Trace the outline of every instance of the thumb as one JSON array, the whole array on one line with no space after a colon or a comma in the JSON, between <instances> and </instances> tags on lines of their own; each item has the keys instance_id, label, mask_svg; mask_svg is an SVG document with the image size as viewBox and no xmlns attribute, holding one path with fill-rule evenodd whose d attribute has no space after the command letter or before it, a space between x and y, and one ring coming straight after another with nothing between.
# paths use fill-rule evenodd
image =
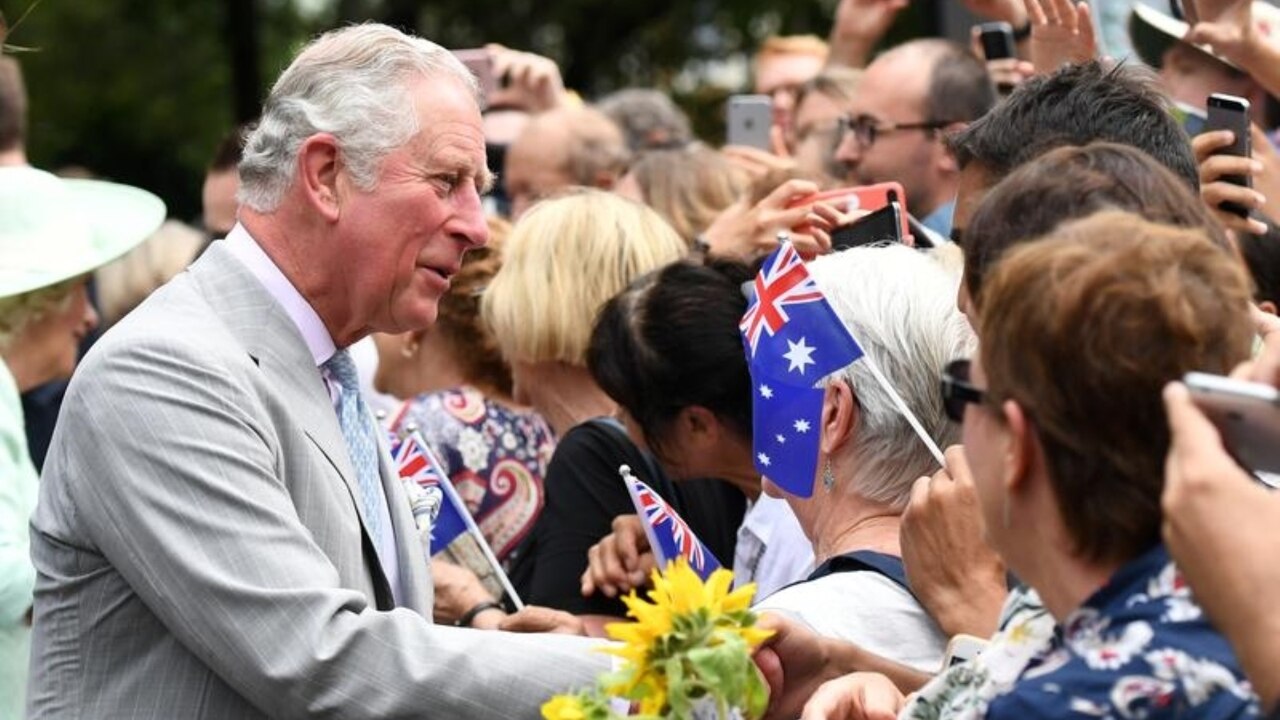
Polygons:
<instances>
[{"instance_id":1,"label":"thumb","mask_svg":"<svg viewBox=\"0 0 1280 720\"><path fill-rule=\"evenodd\" d=\"M1219 24L1215 23L1202 22L1195 25L1190 29L1184 38L1186 42L1193 44L1214 46L1229 41L1230 29Z\"/></svg>"},{"instance_id":2,"label":"thumb","mask_svg":"<svg viewBox=\"0 0 1280 720\"><path fill-rule=\"evenodd\" d=\"M781 158L790 158L791 154L785 139L785 134L781 126L775 124L770 127L770 142L773 154Z\"/></svg>"}]
</instances>

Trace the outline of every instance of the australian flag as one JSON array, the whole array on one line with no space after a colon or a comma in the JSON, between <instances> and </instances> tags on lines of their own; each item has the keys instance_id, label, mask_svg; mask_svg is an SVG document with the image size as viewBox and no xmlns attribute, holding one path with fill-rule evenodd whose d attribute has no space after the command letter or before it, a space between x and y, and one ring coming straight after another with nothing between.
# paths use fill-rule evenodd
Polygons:
<instances>
[{"instance_id":1,"label":"australian flag","mask_svg":"<svg viewBox=\"0 0 1280 720\"><path fill-rule=\"evenodd\" d=\"M642 481L624 471L623 476L636 509L644 523L645 530L660 569L665 569L670 561L682 556L686 559L692 569L705 581L713 572L721 567L718 561L696 536L692 530L666 501Z\"/></svg>"},{"instance_id":2,"label":"australian flag","mask_svg":"<svg viewBox=\"0 0 1280 720\"><path fill-rule=\"evenodd\" d=\"M820 379L862 357L864 352L826 301L792 244L784 242L767 260L752 284L752 300L740 324L753 384L753 448L755 464L760 473L788 492L805 498L811 495L818 461L820 421L824 391L814 386Z\"/></svg>"},{"instance_id":3,"label":"australian flag","mask_svg":"<svg viewBox=\"0 0 1280 720\"><path fill-rule=\"evenodd\" d=\"M414 433L402 439L392 436L390 440L392 460L403 482L416 524L421 528L430 528L430 553L434 554L445 548L459 536L469 530L467 510L453 490L450 480L440 470L440 466Z\"/></svg>"}]
</instances>

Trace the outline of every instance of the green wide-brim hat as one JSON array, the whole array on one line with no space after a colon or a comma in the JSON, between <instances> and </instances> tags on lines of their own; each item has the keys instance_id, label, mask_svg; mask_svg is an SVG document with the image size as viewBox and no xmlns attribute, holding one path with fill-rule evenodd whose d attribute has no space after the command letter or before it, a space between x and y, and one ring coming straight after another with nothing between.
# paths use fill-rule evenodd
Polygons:
<instances>
[{"instance_id":1,"label":"green wide-brim hat","mask_svg":"<svg viewBox=\"0 0 1280 720\"><path fill-rule=\"evenodd\" d=\"M32 167L0 167L0 298L10 297L53 285L89 272L125 254L158 229L165 217L165 205L157 196L137 188L103 181L63 179Z\"/></svg>"}]
</instances>

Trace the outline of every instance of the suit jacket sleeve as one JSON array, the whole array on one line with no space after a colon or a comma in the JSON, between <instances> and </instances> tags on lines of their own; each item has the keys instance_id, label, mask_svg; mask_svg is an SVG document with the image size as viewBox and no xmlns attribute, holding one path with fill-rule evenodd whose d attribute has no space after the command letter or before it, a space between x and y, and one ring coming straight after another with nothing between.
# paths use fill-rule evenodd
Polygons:
<instances>
[{"instance_id":1,"label":"suit jacket sleeve","mask_svg":"<svg viewBox=\"0 0 1280 720\"><path fill-rule=\"evenodd\" d=\"M530 717L551 693L588 684L608 663L586 639L481 632L436 626L408 609L377 612L362 593L341 586L337 571L298 516L292 489L281 479L289 471L263 397L244 380L246 370L226 361L227 354L155 338L98 354L82 372L63 409L51 472L65 519L89 538L175 639L265 714L274 717Z\"/></svg>"}]
</instances>

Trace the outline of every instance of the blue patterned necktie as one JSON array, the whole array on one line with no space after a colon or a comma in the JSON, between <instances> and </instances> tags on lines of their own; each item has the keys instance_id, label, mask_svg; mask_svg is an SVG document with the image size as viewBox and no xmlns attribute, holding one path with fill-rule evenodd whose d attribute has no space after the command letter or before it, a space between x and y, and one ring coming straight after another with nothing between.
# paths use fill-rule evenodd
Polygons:
<instances>
[{"instance_id":1,"label":"blue patterned necktie","mask_svg":"<svg viewBox=\"0 0 1280 720\"><path fill-rule=\"evenodd\" d=\"M358 480L365 517L369 525L369 532L375 548L381 545L383 517L386 513L380 481L377 445L371 416L359 392L356 368L347 350L341 348L323 366L340 386L337 405L337 412L341 431L349 452L350 459Z\"/></svg>"}]
</instances>

